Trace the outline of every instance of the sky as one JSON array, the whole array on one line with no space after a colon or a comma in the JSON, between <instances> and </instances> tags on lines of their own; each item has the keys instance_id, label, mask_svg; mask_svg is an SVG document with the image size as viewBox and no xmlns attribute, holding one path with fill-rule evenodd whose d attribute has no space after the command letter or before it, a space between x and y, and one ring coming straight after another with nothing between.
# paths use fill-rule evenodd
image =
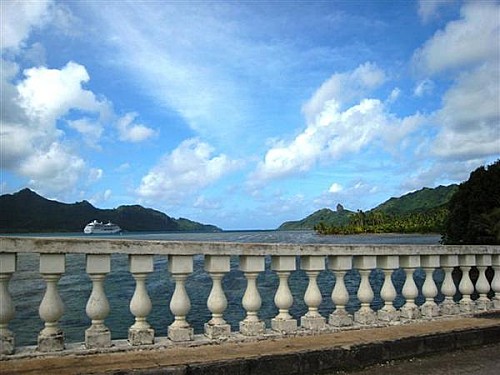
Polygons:
<instances>
[{"instance_id":1,"label":"sky","mask_svg":"<svg viewBox=\"0 0 500 375\"><path fill-rule=\"evenodd\" d=\"M1 51L0 194L10 194L27 187L50 199L70 203L87 200L100 209L135 203L156 209L172 217L183 217L227 229L274 229L286 220L299 220L321 208L335 208L338 203L351 210L369 210L393 196L399 196L418 189L464 182L472 170L500 159L500 2L491 0L351 1L99 1L1 0Z\"/></svg>"}]
</instances>

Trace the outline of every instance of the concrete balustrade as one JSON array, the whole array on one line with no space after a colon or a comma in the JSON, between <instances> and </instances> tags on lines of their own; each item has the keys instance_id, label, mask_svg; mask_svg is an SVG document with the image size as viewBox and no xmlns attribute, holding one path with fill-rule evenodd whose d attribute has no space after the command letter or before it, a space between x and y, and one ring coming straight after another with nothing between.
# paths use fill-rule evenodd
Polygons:
<instances>
[{"instance_id":1,"label":"concrete balustrade","mask_svg":"<svg viewBox=\"0 0 500 375\"><path fill-rule=\"evenodd\" d=\"M17 271L17 259L19 253L39 253L39 273L47 286L38 310L44 325L38 336L37 350L41 352L57 352L65 349L64 334L59 322L64 314L64 304L59 293L59 281L66 271L66 254L86 254L86 272L91 282L91 293L84 308L91 322L85 333L85 347L91 350L113 346L110 329L103 323L113 307L106 293L105 280L113 271L111 253L128 254L128 269L135 284L129 307L135 321L128 330L128 344L138 347L155 343L155 331L147 320L154 307L147 289L147 279L154 271L154 256L167 257L168 274L160 276L171 280L175 285L168 304L174 319L168 327L167 336L171 342L188 342L197 338L187 316L192 308L187 286L194 271L194 256L204 256L202 270L211 282L210 291L204 299L210 315L203 327L205 340L226 339L237 333L248 336L303 334L358 328L410 323L422 319L450 319L460 314L471 314L500 308L500 246L383 245L319 245L211 243L90 239L62 239L1 237L0 243L0 355L9 356L15 352L15 332L9 329L9 324L15 316L16 295L9 291L10 280ZM238 270L242 274L246 283L241 303L245 318L239 322L239 332L231 332L231 326L225 318L230 290L224 290L223 280L231 270L231 256L237 256ZM265 275L276 278L276 288L273 292L275 313L271 316L262 316L263 300L259 291L258 277L265 272L267 263L272 272ZM370 274L377 269L383 271L383 283L379 293L384 304L377 309L372 306L377 289L370 282ZM290 276L297 271L297 263L307 276L305 293L297 298L298 285L290 282ZM395 284L393 274L400 268L405 272L404 283ZM352 277L359 279L359 287L350 294L346 285L346 280L352 284ZM323 295L331 296L332 308L325 313ZM292 314L291 310L303 301L306 308ZM328 273L330 282L319 284L322 273ZM445 274L442 284L436 283L436 273L440 268L439 275ZM471 268L478 271L477 281L471 279ZM395 303L399 295L405 300L401 307ZM420 294L426 300L418 306L416 300ZM414 278L424 276L419 288ZM358 300L361 306L353 311L353 306ZM461 272L460 280L456 279L458 268ZM487 277L492 270L494 274L493 279ZM193 312L197 312L200 307L195 305ZM377 271L372 277L382 274ZM270 325L266 328L266 318Z\"/></svg>"}]
</instances>

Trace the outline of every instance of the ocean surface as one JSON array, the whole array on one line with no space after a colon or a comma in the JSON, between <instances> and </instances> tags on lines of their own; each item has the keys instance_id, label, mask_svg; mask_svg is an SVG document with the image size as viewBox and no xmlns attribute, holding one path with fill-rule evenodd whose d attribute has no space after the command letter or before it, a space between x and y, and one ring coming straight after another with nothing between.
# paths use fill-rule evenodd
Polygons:
<instances>
[{"instance_id":1,"label":"ocean surface","mask_svg":"<svg viewBox=\"0 0 500 375\"><path fill-rule=\"evenodd\" d=\"M185 241L218 241L259 243L318 243L341 244L439 244L440 235L402 235L398 234L335 236L320 236L311 231L228 231L217 233L125 233L121 235L98 236L102 238L126 238L131 239ZM18 271L13 275L9 287L16 309L16 317L8 324L16 336L16 346L36 345L38 332L44 327L38 313L38 307L44 295L45 285L38 271L38 254L18 254ZM85 254L68 254L66 258L66 271L59 281L59 291L65 306L65 312L60 321L67 342L84 342L84 330L90 326L90 319L86 316L85 307L91 291L91 282L85 271ZM125 254L113 254L111 261L111 272L107 277L105 283L106 294L109 300L111 311L105 322L111 331L113 340L126 338L128 329L134 322L134 317L129 310L129 303L135 289L135 282L128 270L128 260ZM167 270L167 260L165 256L154 256L154 272L148 277L147 288L154 307L147 320L155 328L156 336L166 336L168 326L173 320L169 305L175 286ZM191 302L191 309L187 318L197 334L203 332L203 324L212 318L206 304L212 283L210 277L203 269L203 256L194 256L194 272L187 279L186 286ZM246 315L241 303L246 286L246 281L242 272L238 270L238 257L231 257L231 271L223 278L223 287L229 302L224 317L234 330L238 330L239 323ZM266 271L260 274L257 281L262 303L259 315L270 327L270 319L278 313L273 301L278 285L278 278L270 268L270 258L266 256ZM289 312L297 319L308 311L303 299L308 280L304 271L298 270L289 277L289 284L295 301ZM325 318L334 310L330 296L336 280L331 271L322 271L317 281L323 297L319 310ZM361 307L356 295L360 280L359 273L354 269L346 274L345 282L351 297L346 309L352 313ZM383 280L382 270L374 270L369 277L375 296L371 306L377 310L384 304L379 295ZM404 282L404 273L401 269L394 272L393 279L398 295L394 304L398 308L405 302L400 293ZM415 280L420 290L426 275L419 269L415 274ZM433 274L437 284L441 285L444 275L440 269ZM61 234L51 233L37 236L84 236L80 233ZM418 295L417 304L423 303L423 295ZM444 297L439 295L438 300Z\"/></svg>"}]
</instances>

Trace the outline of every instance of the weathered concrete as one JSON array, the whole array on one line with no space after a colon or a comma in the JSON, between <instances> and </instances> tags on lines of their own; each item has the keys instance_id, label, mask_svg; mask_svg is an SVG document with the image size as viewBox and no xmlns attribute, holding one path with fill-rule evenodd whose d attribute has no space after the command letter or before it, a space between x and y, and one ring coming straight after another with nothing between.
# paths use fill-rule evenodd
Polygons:
<instances>
[{"instance_id":1,"label":"weathered concrete","mask_svg":"<svg viewBox=\"0 0 500 375\"><path fill-rule=\"evenodd\" d=\"M155 374L159 373L175 375L200 374L229 374L233 375L260 374L314 374L327 371L352 370L379 363L434 353L442 353L465 348L500 342L500 318L493 316L474 317L440 320L381 328L344 331L326 334L279 338L263 340L247 338L241 341L228 341L218 343L162 346L156 345L140 349L128 347L127 351L113 352L113 348L103 351L88 351L77 354L67 351L57 355L48 355L32 357L21 354L0 357L0 371L1 375L14 374L36 374L40 373L61 374L101 374L105 373L136 374Z\"/></svg>"},{"instance_id":2,"label":"weathered concrete","mask_svg":"<svg viewBox=\"0 0 500 375\"><path fill-rule=\"evenodd\" d=\"M293 256L343 256L384 255L412 256L419 255L481 255L486 254L491 255L498 254L500 246L490 245L382 245L360 244L305 244L209 242L147 240L116 239L41 237L0 237L0 248L3 253L47 253L58 254L73 253L96 254L109 254L118 253L136 255L195 255L199 254L212 255L282 256L286 255Z\"/></svg>"}]
</instances>

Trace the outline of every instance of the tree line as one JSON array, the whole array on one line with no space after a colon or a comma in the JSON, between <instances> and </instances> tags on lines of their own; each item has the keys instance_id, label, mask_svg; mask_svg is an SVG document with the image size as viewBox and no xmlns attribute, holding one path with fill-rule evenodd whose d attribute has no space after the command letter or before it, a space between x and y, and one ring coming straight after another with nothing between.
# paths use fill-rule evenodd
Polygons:
<instances>
[{"instance_id":1,"label":"tree line","mask_svg":"<svg viewBox=\"0 0 500 375\"><path fill-rule=\"evenodd\" d=\"M443 244L500 244L500 159L491 165L480 167L471 173L469 179L460 185L447 204L424 211L416 211L404 214L388 214L382 211L376 210L365 212L360 210L350 215L348 225L328 225L322 222L318 223L314 228L318 233L327 235L338 234L387 233L441 233Z\"/></svg>"},{"instance_id":2,"label":"tree line","mask_svg":"<svg viewBox=\"0 0 500 375\"><path fill-rule=\"evenodd\" d=\"M317 233L325 235L344 234L381 233L442 233L447 219L448 210L444 207L431 210L398 215L385 213L381 211L372 211L364 212L360 210L350 215L348 224L340 226L328 225L322 222L318 223L314 228Z\"/></svg>"}]
</instances>

